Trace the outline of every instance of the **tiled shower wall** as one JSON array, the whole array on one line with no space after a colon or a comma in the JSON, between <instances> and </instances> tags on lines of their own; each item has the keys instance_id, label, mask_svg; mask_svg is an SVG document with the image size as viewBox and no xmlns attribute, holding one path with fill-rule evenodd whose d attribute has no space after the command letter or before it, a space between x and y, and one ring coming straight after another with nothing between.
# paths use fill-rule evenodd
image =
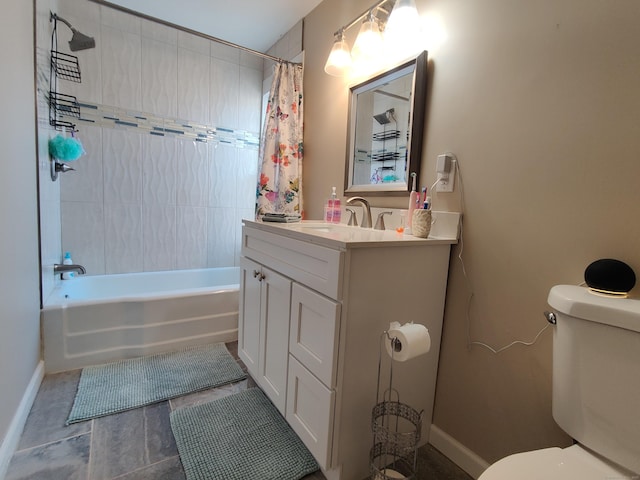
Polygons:
<instances>
[{"instance_id":1,"label":"tiled shower wall","mask_svg":"<svg viewBox=\"0 0 640 480\"><path fill-rule=\"evenodd\" d=\"M257 146L214 141L196 142L177 134L150 135L148 130L107 120L101 125L75 119L86 154L71 164L77 170L60 175L61 249L54 256L70 250L75 262L84 265L90 274L103 274L236 265L239 257L241 218L253 218L258 154ZM76 0L58 0L58 13L80 31L96 38L96 49L77 52L82 76L81 84L59 79L59 90L77 97L78 101L118 113L165 119L173 124L181 122L259 136L262 92L263 63L260 58L184 32L86 1ZM68 53L69 29L58 24L58 50Z\"/></svg>"}]
</instances>

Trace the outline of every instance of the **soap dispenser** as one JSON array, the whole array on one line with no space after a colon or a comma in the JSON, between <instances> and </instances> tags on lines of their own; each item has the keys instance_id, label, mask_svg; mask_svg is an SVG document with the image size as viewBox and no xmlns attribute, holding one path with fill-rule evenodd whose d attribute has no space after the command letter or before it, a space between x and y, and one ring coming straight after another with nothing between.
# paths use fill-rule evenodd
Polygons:
<instances>
[{"instance_id":1,"label":"soap dispenser","mask_svg":"<svg viewBox=\"0 0 640 480\"><path fill-rule=\"evenodd\" d=\"M332 223L341 223L341 200L337 196L336 191L336 187L332 187L332 195L331 195L333 202L333 206Z\"/></svg>"},{"instance_id":2,"label":"soap dispenser","mask_svg":"<svg viewBox=\"0 0 640 480\"><path fill-rule=\"evenodd\" d=\"M341 204L340 199L337 197L336 188L334 185L330 198L327 201L324 211L325 216L324 217L325 222L330 223L340 223L341 219Z\"/></svg>"}]
</instances>

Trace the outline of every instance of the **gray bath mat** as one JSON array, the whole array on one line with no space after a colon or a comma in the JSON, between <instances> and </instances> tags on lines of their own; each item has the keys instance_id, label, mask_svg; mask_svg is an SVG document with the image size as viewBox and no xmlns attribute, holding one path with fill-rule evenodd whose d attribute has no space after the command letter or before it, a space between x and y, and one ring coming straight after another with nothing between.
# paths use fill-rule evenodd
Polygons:
<instances>
[{"instance_id":1,"label":"gray bath mat","mask_svg":"<svg viewBox=\"0 0 640 480\"><path fill-rule=\"evenodd\" d=\"M318 464L278 411L258 388L251 388L244 391L200 405L177 409L170 414L170 421L187 480L297 480L319 469Z\"/></svg>"},{"instance_id":2,"label":"gray bath mat","mask_svg":"<svg viewBox=\"0 0 640 480\"><path fill-rule=\"evenodd\" d=\"M66 423L70 424L127 410L158 402L200 390L211 388L243 379L247 376L229 353L223 343L185 348L179 351L125 360L98 366L83 368L73 406Z\"/></svg>"}]
</instances>

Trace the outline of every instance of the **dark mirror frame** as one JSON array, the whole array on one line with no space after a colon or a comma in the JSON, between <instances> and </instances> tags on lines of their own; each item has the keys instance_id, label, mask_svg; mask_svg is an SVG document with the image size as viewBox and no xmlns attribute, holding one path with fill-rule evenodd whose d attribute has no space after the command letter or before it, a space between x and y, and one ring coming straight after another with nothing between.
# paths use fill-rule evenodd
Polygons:
<instances>
[{"instance_id":1,"label":"dark mirror frame","mask_svg":"<svg viewBox=\"0 0 640 480\"><path fill-rule=\"evenodd\" d=\"M423 138L427 93L427 52L423 51L415 58L369 79L350 88L346 165L345 174L345 194L352 195L377 196L395 196L406 195L411 189L410 174L415 172L419 179L423 144ZM413 67L413 74L412 91L408 132L406 160L407 161L406 182L399 182L372 184L353 184L352 180L354 173L356 136L356 126L358 94L370 91L387 82L411 73L411 67Z\"/></svg>"}]
</instances>

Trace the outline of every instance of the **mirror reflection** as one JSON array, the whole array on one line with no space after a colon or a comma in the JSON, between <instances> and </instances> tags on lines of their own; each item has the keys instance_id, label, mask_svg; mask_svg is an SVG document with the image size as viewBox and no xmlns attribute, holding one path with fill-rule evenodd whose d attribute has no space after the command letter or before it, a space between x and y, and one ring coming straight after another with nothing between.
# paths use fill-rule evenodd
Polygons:
<instances>
[{"instance_id":1,"label":"mirror reflection","mask_svg":"<svg viewBox=\"0 0 640 480\"><path fill-rule=\"evenodd\" d=\"M380 194L403 194L408 191L410 172L419 172L426 93L426 51L413 60L351 88L349 114L349 140L345 181L345 192L373 195Z\"/></svg>"}]
</instances>

